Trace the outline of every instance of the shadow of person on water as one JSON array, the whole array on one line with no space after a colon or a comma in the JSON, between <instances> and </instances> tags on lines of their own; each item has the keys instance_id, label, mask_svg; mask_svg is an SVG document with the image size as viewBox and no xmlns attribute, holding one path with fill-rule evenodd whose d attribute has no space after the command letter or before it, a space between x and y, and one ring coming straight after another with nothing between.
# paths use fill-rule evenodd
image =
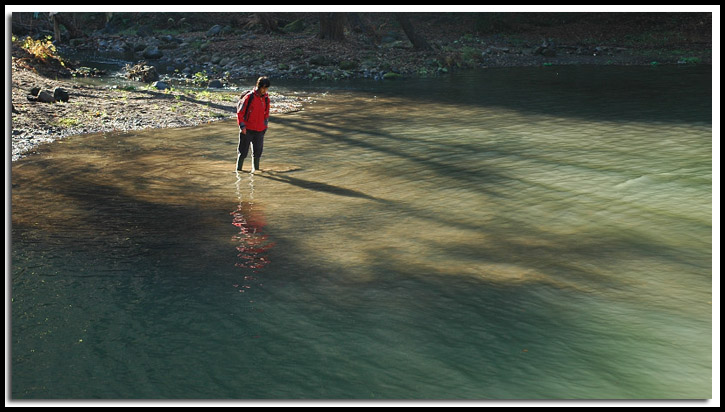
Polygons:
<instances>
[{"instance_id":1,"label":"shadow of person on water","mask_svg":"<svg viewBox=\"0 0 725 412\"><path fill-rule=\"evenodd\" d=\"M255 176L290 184L305 189L341 196L366 199L377 202L388 203L386 200L380 199L362 192L325 183L312 181L281 174L273 171L267 171L256 175Z\"/></svg>"}]
</instances>

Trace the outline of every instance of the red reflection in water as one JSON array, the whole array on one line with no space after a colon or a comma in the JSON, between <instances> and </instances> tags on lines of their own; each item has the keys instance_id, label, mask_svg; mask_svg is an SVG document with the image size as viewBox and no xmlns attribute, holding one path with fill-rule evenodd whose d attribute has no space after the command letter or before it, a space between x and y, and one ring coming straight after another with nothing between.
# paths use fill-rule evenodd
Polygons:
<instances>
[{"instance_id":1,"label":"red reflection in water","mask_svg":"<svg viewBox=\"0 0 725 412\"><path fill-rule=\"evenodd\" d=\"M263 233L263 229L266 224L265 218L260 205L252 202L241 201L236 210L230 213L233 217L232 224L240 229L238 233L231 237L236 244L238 261L234 265L238 267L251 269L256 273L271 262L267 254L275 243L269 240L269 236Z\"/></svg>"}]
</instances>

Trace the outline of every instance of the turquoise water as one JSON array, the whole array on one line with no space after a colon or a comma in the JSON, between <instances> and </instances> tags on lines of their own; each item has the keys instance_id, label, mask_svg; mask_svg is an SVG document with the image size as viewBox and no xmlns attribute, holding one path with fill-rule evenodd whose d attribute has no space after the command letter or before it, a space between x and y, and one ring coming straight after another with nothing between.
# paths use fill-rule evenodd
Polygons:
<instances>
[{"instance_id":1,"label":"turquoise water","mask_svg":"<svg viewBox=\"0 0 725 412\"><path fill-rule=\"evenodd\" d=\"M711 72L709 67L556 67L490 70L442 78L379 83L282 84L277 91L310 93L315 99L302 112L272 117L260 174L234 173L237 128L233 120L192 128L81 136L41 148L40 153L12 163L12 385L13 399L704 399L712 397L712 163Z\"/></svg>"}]
</instances>

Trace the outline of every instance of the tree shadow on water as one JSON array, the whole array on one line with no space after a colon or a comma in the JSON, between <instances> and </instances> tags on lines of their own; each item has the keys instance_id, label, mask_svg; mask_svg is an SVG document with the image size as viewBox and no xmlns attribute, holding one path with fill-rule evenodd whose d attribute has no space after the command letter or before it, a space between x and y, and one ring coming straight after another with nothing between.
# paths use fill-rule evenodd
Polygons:
<instances>
[{"instance_id":1,"label":"tree shadow on water","mask_svg":"<svg viewBox=\"0 0 725 412\"><path fill-rule=\"evenodd\" d=\"M431 145L427 155L416 153L404 149L415 143L410 138L391 134L365 128L359 124L352 126L327 123L321 126L314 126L314 119L288 118L274 119L279 123L297 130L301 130L320 137L331 142L343 143L349 146L402 159L423 167L427 170L436 172L439 176L474 184L478 190L484 190L484 184L501 183L511 179L500 171L487 168L483 169L479 168L474 169L445 160L439 153L446 148L441 145ZM391 145L380 143L383 141L389 141Z\"/></svg>"}]
</instances>

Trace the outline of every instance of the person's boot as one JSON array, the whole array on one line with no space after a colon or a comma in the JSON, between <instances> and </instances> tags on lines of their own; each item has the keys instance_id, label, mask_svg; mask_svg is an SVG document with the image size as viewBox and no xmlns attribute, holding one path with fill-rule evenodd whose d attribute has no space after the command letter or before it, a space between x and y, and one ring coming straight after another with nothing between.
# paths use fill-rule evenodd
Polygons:
<instances>
[{"instance_id":1,"label":"person's boot","mask_svg":"<svg viewBox=\"0 0 725 412\"><path fill-rule=\"evenodd\" d=\"M254 157L253 160L253 167L252 171L255 172L261 172L260 165L260 158L258 157Z\"/></svg>"},{"instance_id":2,"label":"person's boot","mask_svg":"<svg viewBox=\"0 0 725 412\"><path fill-rule=\"evenodd\" d=\"M240 157L242 156L238 154L237 162L236 166L236 170L238 171L242 171L243 161L244 163L244 158Z\"/></svg>"}]
</instances>

